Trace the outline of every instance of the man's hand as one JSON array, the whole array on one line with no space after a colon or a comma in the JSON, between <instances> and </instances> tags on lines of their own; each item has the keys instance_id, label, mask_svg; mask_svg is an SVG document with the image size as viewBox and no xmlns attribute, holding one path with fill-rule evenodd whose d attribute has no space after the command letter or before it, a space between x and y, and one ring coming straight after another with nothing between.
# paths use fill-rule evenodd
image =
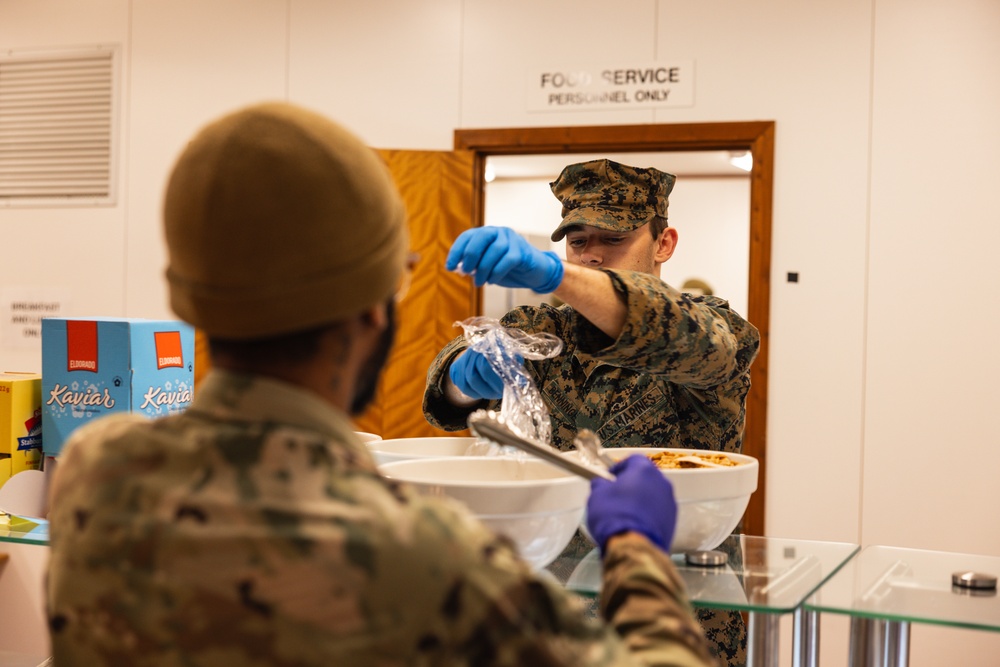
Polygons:
<instances>
[{"instance_id":1,"label":"man's hand","mask_svg":"<svg viewBox=\"0 0 1000 667\"><path fill-rule=\"evenodd\" d=\"M617 478L614 482L598 477L591 481L591 492L587 506L587 527L603 554L608 541L613 536L627 532L637 532L644 535L665 551L669 551L676 525L677 506L671 483L648 457L643 454L635 454L611 467L611 471Z\"/></svg>"},{"instance_id":2,"label":"man's hand","mask_svg":"<svg viewBox=\"0 0 1000 667\"><path fill-rule=\"evenodd\" d=\"M467 274L473 274L476 287L488 283L507 287L527 288L539 293L549 293L555 290L562 281L564 270L562 261L554 252L537 250L521 236L509 228L492 226L487 226L467 230L459 235L449 252L446 261L446 268L450 271L460 270Z\"/></svg>"},{"instance_id":3,"label":"man's hand","mask_svg":"<svg viewBox=\"0 0 1000 667\"><path fill-rule=\"evenodd\" d=\"M449 368L449 376L453 384L465 395L474 399L500 399L503 395L503 384L502 380L493 369L486 357L473 350L466 350L453 361Z\"/></svg>"}]
</instances>

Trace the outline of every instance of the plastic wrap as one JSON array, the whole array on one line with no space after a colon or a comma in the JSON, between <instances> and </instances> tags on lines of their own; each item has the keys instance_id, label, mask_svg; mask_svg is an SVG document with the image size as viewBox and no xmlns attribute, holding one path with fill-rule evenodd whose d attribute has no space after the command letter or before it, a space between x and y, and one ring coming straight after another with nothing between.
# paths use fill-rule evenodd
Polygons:
<instances>
[{"instance_id":1,"label":"plastic wrap","mask_svg":"<svg viewBox=\"0 0 1000 667\"><path fill-rule=\"evenodd\" d=\"M522 435L546 444L551 444L551 425L548 411L535 384L524 368L524 359L537 360L555 357L563 350L563 341L554 335L546 333L529 333L516 329L503 327L499 320L483 317L473 317L457 324L463 328L465 338L471 349L483 355L503 382L503 393L500 415L508 425ZM484 441L479 444L479 454L510 453L514 448Z\"/></svg>"}]
</instances>

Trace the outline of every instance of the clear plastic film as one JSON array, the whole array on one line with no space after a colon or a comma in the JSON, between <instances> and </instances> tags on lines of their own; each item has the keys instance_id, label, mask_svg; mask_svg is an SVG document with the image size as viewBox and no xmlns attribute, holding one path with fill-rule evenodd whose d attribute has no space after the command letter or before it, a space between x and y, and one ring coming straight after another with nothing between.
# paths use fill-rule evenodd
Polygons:
<instances>
[{"instance_id":1,"label":"clear plastic film","mask_svg":"<svg viewBox=\"0 0 1000 667\"><path fill-rule=\"evenodd\" d=\"M503 382L503 393L500 414L505 423L522 435L542 443L551 444L551 425L548 411L536 386L524 367L523 360L538 360L555 357L563 350L563 341L554 335L546 333L529 333L516 329L504 327L498 320L484 317L473 317L457 323L464 331L464 336L471 349L483 355ZM477 454L508 454L519 450L486 441L480 441L475 445Z\"/></svg>"}]
</instances>

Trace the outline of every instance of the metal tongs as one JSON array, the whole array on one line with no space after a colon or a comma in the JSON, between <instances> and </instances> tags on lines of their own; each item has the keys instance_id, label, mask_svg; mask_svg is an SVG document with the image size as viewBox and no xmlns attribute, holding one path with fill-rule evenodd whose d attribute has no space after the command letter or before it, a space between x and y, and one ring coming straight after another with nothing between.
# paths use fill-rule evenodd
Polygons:
<instances>
[{"instance_id":1,"label":"metal tongs","mask_svg":"<svg viewBox=\"0 0 1000 667\"><path fill-rule=\"evenodd\" d=\"M574 439L574 445L584 456L584 462L595 460L609 468L617 462L606 454L603 450L601 441L597 434L588 429L581 429Z\"/></svg>"},{"instance_id":2,"label":"metal tongs","mask_svg":"<svg viewBox=\"0 0 1000 667\"><path fill-rule=\"evenodd\" d=\"M616 477L607 470L585 464L564 455L553 447L523 436L513 430L497 412L485 410L477 410L468 417L469 428L475 435L492 441L501 445L509 445L535 456L572 473L588 479L599 477L613 481Z\"/></svg>"}]
</instances>

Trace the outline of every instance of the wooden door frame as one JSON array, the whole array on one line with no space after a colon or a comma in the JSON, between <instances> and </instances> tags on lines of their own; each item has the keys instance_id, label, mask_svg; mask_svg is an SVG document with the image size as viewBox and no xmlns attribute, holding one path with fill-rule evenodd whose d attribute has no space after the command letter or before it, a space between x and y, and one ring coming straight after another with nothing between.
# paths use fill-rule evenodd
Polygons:
<instances>
[{"instance_id":1,"label":"wooden door frame","mask_svg":"<svg viewBox=\"0 0 1000 667\"><path fill-rule=\"evenodd\" d=\"M484 175L487 158L494 155L519 155L565 153L680 152L711 150L750 150L754 159L750 176L750 229L747 319L760 331L760 350L752 368L752 383L747 399L747 414L743 452L758 459L760 466L758 488L751 498L743 523L743 534L765 535L765 518L767 454L766 438L773 172L775 122L771 121L712 123L481 129L464 129L454 131L454 148L474 153L473 226L484 224Z\"/></svg>"}]
</instances>

